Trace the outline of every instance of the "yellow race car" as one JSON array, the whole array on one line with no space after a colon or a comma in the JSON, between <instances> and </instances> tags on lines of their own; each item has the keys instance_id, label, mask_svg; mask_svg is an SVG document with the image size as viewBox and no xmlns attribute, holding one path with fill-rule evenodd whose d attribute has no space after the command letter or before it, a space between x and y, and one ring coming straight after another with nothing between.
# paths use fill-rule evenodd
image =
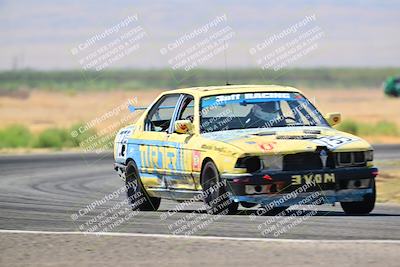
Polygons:
<instances>
[{"instance_id":1,"label":"yellow race car","mask_svg":"<svg viewBox=\"0 0 400 267\"><path fill-rule=\"evenodd\" d=\"M184 201L204 201L212 214L232 214L236 212L239 204L247 208L257 205L273 210L283 210L292 205L302 204L317 192L323 197L319 204L340 202L344 211L349 214L366 214L373 210L376 196L375 181L378 171L373 164L373 150L370 144L356 136L336 130L330 126L340 123L341 117L339 113L330 113L323 117L310 101L296 88L272 85L236 85L228 86L198 87L165 91L145 110L136 123L123 128L116 134L114 153L115 161L114 168L125 181L129 200L133 209L146 210L158 210L162 198Z\"/></svg>"}]
</instances>

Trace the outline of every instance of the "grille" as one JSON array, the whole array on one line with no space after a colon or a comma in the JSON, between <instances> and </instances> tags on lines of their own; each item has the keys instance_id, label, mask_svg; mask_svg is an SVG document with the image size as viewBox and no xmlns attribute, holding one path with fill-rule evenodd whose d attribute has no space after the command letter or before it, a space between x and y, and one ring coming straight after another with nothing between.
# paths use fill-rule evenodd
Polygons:
<instances>
[{"instance_id":1,"label":"grille","mask_svg":"<svg viewBox=\"0 0 400 267\"><path fill-rule=\"evenodd\" d=\"M307 152L303 153L300 153L288 155L285 155L283 161L283 170L287 171L310 170L315 170L323 168L322 163L319 153ZM328 156L326 166L328 168L334 168L335 164L334 161L334 157L332 153L328 153Z\"/></svg>"}]
</instances>

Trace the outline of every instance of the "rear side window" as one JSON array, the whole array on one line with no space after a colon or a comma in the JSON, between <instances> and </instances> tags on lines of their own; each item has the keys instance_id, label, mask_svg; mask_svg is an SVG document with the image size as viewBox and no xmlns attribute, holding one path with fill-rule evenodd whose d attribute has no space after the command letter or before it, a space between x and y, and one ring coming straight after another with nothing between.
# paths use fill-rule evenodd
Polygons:
<instances>
[{"instance_id":1,"label":"rear side window","mask_svg":"<svg viewBox=\"0 0 400 267\"><path fill-rule=\"evenodd\" d=\"M170 125L175 108L179 98L179 94L175 94L173 95L167 95L160 99L153 107L148 114L145 121L145 131L163 132L167 131Z\"/></svg>"}]
</instances>

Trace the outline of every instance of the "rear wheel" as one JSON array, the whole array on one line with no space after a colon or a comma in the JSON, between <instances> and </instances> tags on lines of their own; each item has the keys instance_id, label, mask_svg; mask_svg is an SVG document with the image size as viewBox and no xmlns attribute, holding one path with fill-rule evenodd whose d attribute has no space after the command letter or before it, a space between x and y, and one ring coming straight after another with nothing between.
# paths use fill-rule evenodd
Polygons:
<instances>
[{"instance_id":1,"label":"rear wheel","mask_svg":"<svg viewBox=\"0 0 400 267\"><path fill-rule=\"evenodd\" d=\"M346 214L352 214L356 215L367 214L371 212L374 208L376 197L376 193L375 180L373 180L373 192L364 196L364 200L363 201L353 202L340 202L341 206Z\"/></svg>"},{"instance_id":2,"label":"rear wheel","mask_svg":"<svg viewBox=\"0 0 400 267\"><path fill-rule=\"evenodd\" d=\"M201 178L204 195L204 201L209 207L209 213L214 214L236 214L238 207L238 203L234 202L229 198L230 194L231 193L227 192L225 184L220 180L219 173L215 165L212 161L208 161L204 166L202 171Z\"/></svg>"},{"instance_id":3,"label":"rear wheel","mask_svg":"<svg viewBox=\"0 0 400 267\"><path fill-rule=\"evenodd\" d=\"M271 209L268 209L264 208L266 209L264 215L269 216L274 216L279 214L284 211L288 209L290 207L286 206L288 207L275 207Z\"/></svg>"},{"instance_id":4,"label":"rear wheel","mask_svg":"<svg viewBox=\"0 0 400 267\"><path fill-rule=\"evenodd\" d=\"M127 196L133 210L148 211L155 211L159 208L161 200L160 198L154 197L149 196L142 183L139 174L138 169L134 161L130 161L127 166L126 171L126 180Z\"/></svg>"}]
</instances>

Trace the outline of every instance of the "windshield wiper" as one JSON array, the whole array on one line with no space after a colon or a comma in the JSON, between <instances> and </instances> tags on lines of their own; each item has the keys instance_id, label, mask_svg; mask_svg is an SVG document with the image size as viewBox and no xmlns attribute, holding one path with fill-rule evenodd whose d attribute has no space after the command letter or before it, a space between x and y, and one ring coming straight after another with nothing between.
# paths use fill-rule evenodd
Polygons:
<instances>
[{"instance_id":1,"label":"windshield wiper","mask_svg":"<svg viewBox=\"0 0 400 267\"><path fill-rule=\"evenodd\" d=\"M293 123L289 123L284 125L277 125L272 127L300 127L307 126L305 127L312 126L319 126L315 124L303 124L299 123L295 124Z\"/></svg>"}]
</instances>

